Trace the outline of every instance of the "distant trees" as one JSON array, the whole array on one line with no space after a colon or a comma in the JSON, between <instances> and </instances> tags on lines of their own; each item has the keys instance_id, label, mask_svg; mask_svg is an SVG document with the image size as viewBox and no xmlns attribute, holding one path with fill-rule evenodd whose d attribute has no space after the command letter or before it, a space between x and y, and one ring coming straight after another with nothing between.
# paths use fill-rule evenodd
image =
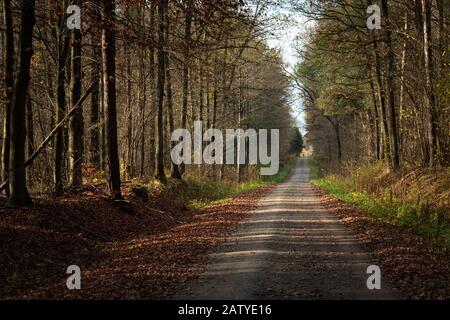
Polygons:
<instances>
[{"instance_id":1,"label":"distant trees","mask_svg":"<svg viewBox=\"0 0 450 320\"><path fill-rule=\"evenodd\" d=\"M298 154L303 150L304 146L303 142L303 138L299 129L297 128L293 128L293 132L294 131L290 146L290 152L294 154Z\"/></svg>"},{"instance_id":2,"label":"distant trees","mask_svg":"<svg viewBox=\"0 0 450 320\"><path fill-rule=\"evenodd\" d=\"M82 184L83 145L84 128L83 117L83 109L79 108L74 114L70 120L69 129L69 149L70 171L70 183L72 188L80 188ZM81 30L75 28L70 31L70 75L69 98L69 103L72 108L77 104L81 96L82 84L82 58L81 54L82 38ZM74 5L80 5L81 1L75 1Z\"/></svg>"},{"instance_id":3,"label":"distant trees","mask_svg":"<svg viewBox=\"0 0 450 320\"><path fill-rule=\"evenodd\" d=\"M351 163L384 160L394 171L403 165L415 165L432 166L449 165L450 157L449 131L450 101L448 93L449 76L448 51L443 48L449 44L449 8L440 1L416 0L412 2L396 1L380 1L382 26L381 30L369 30L366 26L366 8L372 2L364 0L336 1L312 1L303 9L305 14L317 20L302 54L302 60L296 68L296 80L304 100L307 118L307 137L323 167L337 168L339 162Z\"/></svg>"},{"instance_id":4,"label":"distant trees","mask_svg":"<svg viewBox=\"0 0 450 320\"><path fill-rule=\"evenodd\" d=\"M30 80L30 70L31 60L34 54L32 37L35 23L35 4L34 0L20 0L20 29L18 39L17 64L11 106L10 133L10 151L9 176L10 202L15 205L28 205L32 204L27 188L25 166L25 140L26 134L25 117L26 101L28 93L28 88Z\"/></svg>"},{"instance_id":5,"label":"distant trees","mask_svg":"<svg viewBox=\"0 0 450 320\"><path fill-rule=\"evenodd\" d=\"M10 0L3 0L3 18L4 24L3 45L3 57L4 61L3 65L4 79L4 98L5 100L3 118L4 118L3 129L2 163L2 175L1 173L2 180L7 180L9 174L10 140L10 129L11 105L13 96L14 80L14 38L12 21L11 4ZM9 184L5 188L6 195L9 196Z\"/></svg>"},{"instance_id":6,"label":"distant trees","mask_svg":"<svg viewBox=\"0 0 450 320\"><path fill-rule=\"evenodd\" d=\"M66 69L67 60L69 49L69 31L66 27L65 22L66 15L63 13L68 1L62 1L57 8L61 13L55 22L56 26L56 90L56 99L54 115L56 123L60 122L64 117L66 110L66 89L65 91ZM53 166L53 173L54 191L55 195L61 195L63 192L63 167L65 143L64 141L65 135L65 131L63 127L57 131L54 141L54 152L53 157L54 161Z\"/></svg>"},{"instance_id":7,"label":"distant trees","mask_svg":"<svg viewBox=\"0 0 450 320\"><path fill-rule=\"evenodd\" d=\"M116 73L115 60L116 56L115 21L115 0L103 0L103 17L102 42L102 57L103 75L104 107L106 131L106 159L108 174L108 182L109 190L114 199L122 199L121 189L120 168L118 152L117 131L116 91Z\"/></svg>"},{"instance_id":8,"label":"distant trees","mask_svg":"<svg viewBox=\"0 0 450 320\"><path fill-rule=\"evenodd\" d=\"M148 179L152 176L163 182L170 178L181 179L185 173L203 174L215 179L242 180L254 176L251 165L210 165L200 169L189 165L177 166L171 162L170 151L175 144L171 141L171 133L178 128L193 129L194 121L201 121L204 131L208 128L280 128L281 161L289 155L293 138L298 140L288 101L290 81L283 69L280 54L266 45L258 25L267 1L259 0L251 11L244 3L223 0L181 1L135 1L111 0L91 1L43 0L38 2L2 0L3 34L1 67L4 74L0 87L6 98L3 102L2 180L10 179L11 198L18 204L30 204L24 170L25 145L29 146L28 174L34 179L28 179L28 187L34 191L50 190L58 197L68 188L82 189L84 181L101 184L104 177L112 198L122 199L121 183L135 178ZM70 3L81 6L81 29L68 29L66 22L69 16L66 11ZM20 13L22 26L14 44L14 30L19 21L16 13ZM35 10L37 28L32 28L31 9ZM26 101L30 101L27 115L28 139L26 134L25 115ZM247 141L234 147L249 149ZM8 120L8 104L14 113ZM11 136L11 153L7 144ZM12 86L13 74L16 78Z\"/></svg>"}]
</instances>

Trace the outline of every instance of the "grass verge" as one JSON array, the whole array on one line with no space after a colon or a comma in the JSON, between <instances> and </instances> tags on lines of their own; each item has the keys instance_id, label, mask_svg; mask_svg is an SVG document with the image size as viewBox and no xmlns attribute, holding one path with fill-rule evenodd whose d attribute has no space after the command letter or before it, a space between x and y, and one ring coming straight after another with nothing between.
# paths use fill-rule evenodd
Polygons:
<instances>
[{"instance_id":1,"label":"grass verge","mask_svg":"<svg viewBox=\"0 0 450 320\"><path fill-rule=\"evenodd\" d=\"M376 194L368 192L364 190L358 190L354 185L344 178L332 176L310 181L327 193L346 203L363 210L371 215L376 219L400 227L407 228L420 235L434 244L441 245L448 250L450 247L450 224L447 219L446 215L446 211L444 207L429 206L428 199L425 205L419 202L414 204L410 203L406 203L394 196L392 189L388 188L379 189ZM354 182L354 177L350 177L349 180Z\"/></svg>"},{"instance_id":2,"label":"grass verge","mask_svg":"<svg viewBox=\"0 0 450 320\"><path fill-rule=\"evenodd\" d=\"M188 208L197 210L212 205L224 203L228 201L234 196L240 193L256 189L269 184L275 184L283 182L289 175L294 165L297 158L295 157L291 157L285 162L276 175L270 176L264 176L257 180L240 183L226 182L220 182L214 181L204 176L192 175L186 177L184 186L182 187L183 199L187 205Z\"/></svg>"}]
</instances>

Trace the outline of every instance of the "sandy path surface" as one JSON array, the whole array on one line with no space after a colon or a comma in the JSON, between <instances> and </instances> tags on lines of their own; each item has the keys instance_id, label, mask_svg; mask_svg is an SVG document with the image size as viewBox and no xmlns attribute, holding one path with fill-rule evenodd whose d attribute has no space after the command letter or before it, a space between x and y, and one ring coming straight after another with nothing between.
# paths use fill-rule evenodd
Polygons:
<instances>
[{"instance_id":1,"label":"sandy path surface","mask_svg":"<svg viewBox=\"0 0 450 320\"><path fill-rule=\"evenodd\" d=\"M300 159L291 176L286 182L281 184L260 202L260 206L239 224L238 228L226 242L218 247L210 256L205 270L198 280L189 283L175 298L180 299L348 299L396 299L401 297L391 286L386 276L381 274L381 290L369 290L366 285L368 276L367 267L374 264L370 255L351 231L339 223L337 217L326 211L309 183L309 171L306 159Z\"/></svg>"}]
</instances>

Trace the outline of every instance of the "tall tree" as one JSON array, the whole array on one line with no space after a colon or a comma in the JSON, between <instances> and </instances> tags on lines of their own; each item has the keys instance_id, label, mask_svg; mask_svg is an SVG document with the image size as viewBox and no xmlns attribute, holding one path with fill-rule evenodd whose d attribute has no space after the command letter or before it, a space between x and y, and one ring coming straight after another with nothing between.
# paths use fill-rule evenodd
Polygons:
<instances>
[{"instance_id":1,"label":"tall tree","mask_svg":"<svg viewBox=\"0 0 450 320\"><path fill-rule=\"evenodd\" d=\"M100 71L99 64L96 60L93 64L91 72L91 81L94 85L91 95L90 112L90 124L89 147L90 163L95 169L100 170L100 114ZM98 58L101 54L99 45L98 44L98 39L93 35L91 38L92 51L92 55L94 59Z\"/></svg>"},{"instance_id":2,"label":"tall tree","mask_svg":"<svg viewBox=\"0 0 450 320\"><path fill-rule=\"evenodd\" d=\"M3 128L2 162L2 170L1 177L3 181L7 180L9 172L10 138L10 128L11 106L13 94L14 80L14 42L13 25L11 9L11 0L3 0L3 16L4 24L3 47L4 69L5 95L4 105ZM9 184L5 189L6 196L9 196Z\"/></svg>"},{"instance_id":3,"label":"tall tree","mask_svg":"<svg viewBox=\"0 0 450 320\"><path fill-rule=\"evenodd\" d=\"M35 23L35 0L20 0L20 10L21 14L20 21L20 28L18 40L18 47L16 77L14 84L14 89L11 107L11 125L10 132L11 136L9 174L10 202L14 205L31 205L32 202L28 192L26 181L25 160L25 147L26 129L25 118L26 100L30 78L30 70L31 60L34 53L33 48L33 31Z\"/></svg>"},{"instance_id":4,"label":"tall tree","mask_svg":"<svg viewBox=\"0 0 450 320\"><path fill-rule=\"evenodd\" d=\"M83 145L83 139L84 129L82 108L78 108L78 109L70 120L69 141L70 179L71 187L76 188L80 188L82 184ZM72 29L71 34L70 81L69 96L70 106L73 108L78 102L81 96L81 81L82 74L81 45L82 37L81 30L77 29Z\"/></svg>"},{"instance_id":5,"label":"tall tree","mask_svg":"<svg viewBox=\"0 0 450 320\"><path fill-rule=\"evenodd\" d=\"M109 190L113 199L122 199L119 157L118 153L117 130L116 95L116 75L115 56L116 52L115 33L115 0L103 0L103 19L102 42L102 56L103 76L104 108L106 127L106 160L108 171L108 182Z\"/></svg>"},{"instance_id":6,"label":"tall tree","mask_svg":"<svg viewBox=\"0 0 450 320\"><path fill-rule=\"evenodd\" d=\"M184 56L182 82L182 89L183 91L182 96L183 96L181 116L181 127L187 129L188 98L189 94L189 68L191 52L192 25L193 13L192 1L185 1L185 18L184 41ZM184 174L185 169L185 165L182 163L180 166L180 173Z\"/></svg>"},{"instance_id":7,"label":"tall tree","mask_svg":"<svg viewBox=\"0 0 450 320\"><path fill-rule=\"evenodd\" d=\"M156 130L156 141L155 164L155 178L162 182L166 181L164 170L164 141L163 114L165 82L165 75L166 71L165 62L165 47L166 17L168 6L168 0L158 0L158 48L157 52L158 60L157 83L156 87L157 101Z\"/></svg>"},{"instance_id":8,"label":"tall tree","mask_svg":"<svg viewBox=\"0 0 450 320\"><path fill-rule=\"evenodd\" d=\"M66 73L66 61L68 56L69 46L69 35L68 30L65 25L65 14L61 13L57 26L57 80L55 116L56 116L56 123L59 123L63 118L65 114L66 108L65 77ZM61 195L63 192L63 184L62 173L64 149L64 129L60 128L57 132L55 137L54 144L53 180L55 185L54 190L54 195ZM60 8L61 12L65 12L64 9L67 3L66 1L62 1Z\"/></svg>"},{"instance_id":9,"label":"tall tree","mask_svg":"<svg viewBox=\"0 0 450 320\"><path fill-rule=\"evenodd\" d=\"M436 111L436 101L434 79L435 74L434 69L434 65L432 41L432 25L431 21L432 17L431 0L422 0L423 32L423 46L424 54L425 74L426 98L425 100L427 104L428 133L429 145L429 165L432 166L439 163L438 152L438 127Z\"/></svg>"},{"instance_id":10,"label":"tall tree","mask_svg":"<svg viewBox=\"0 0 450 320\"><path fill-rule=\"evenodd\" d=\"M386 66L387 64L386 89L387 107L389 111L389 128L391 165L394 170L398 168L400 164L399 162L398 139L397 117L395 80L394 82L395 68L395 58L392 40L392 32L393 24L391 20L389 8L387 0L381 0L383 17L386 19L388 25L384 29L384 39L387 50L387 57Z\"/></svg>"}]
</instances>

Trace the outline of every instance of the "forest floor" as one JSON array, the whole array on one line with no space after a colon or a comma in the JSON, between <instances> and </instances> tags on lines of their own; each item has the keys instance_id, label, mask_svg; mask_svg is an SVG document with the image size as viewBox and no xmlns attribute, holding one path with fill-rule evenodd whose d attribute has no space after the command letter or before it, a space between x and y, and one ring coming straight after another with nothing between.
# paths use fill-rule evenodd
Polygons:
<instances>
[{"instance_id":1,"label":"forest floor","mask_svg":"<svg viewBox=\"0 0 450 320\"><path fill-rule=\"evenodd\" d=\"M215 297L269 299L380 299L384 298L437 299L450 299L450 255L409 230L378 221L366 213L342 202L308 183L309 170L306 159L301 159L287 181L277 185L272 184L239 193L231 198L199 209L190 209L172 193L144 196L129 186L123 189L127 202L110 201L99 187L88 186L81 192L67 194L58 200L45 195L35 199L35 205L29 209L0 206L0 299L146 299L201 298L210 299ZM382 272L382 290L378 292L366 289L366 267L371 264L379 265ZM68 265L79 265L82 273L82 290L68 290L66 285Z\"/></svg>"},{"instance_id":2,"label":"forest floor","mask_svg":"<svg viewBox=\"0 0 450 320\"><path fill-rule=\"evenodd\" d=\"M450 254L443 248L414 233L412 229L390 224L377 220L368 213L346 204L309 183L307 159L301 159L289 180L281 184L261 201L261 205L239 225L236 231L209 256L207 267L200 277L189 282L175 297L181 299L440 299L450 299ZM366 271L369 265L378 265L381 271L381 290L367 290L366 281L369 276Z\"/></svg>"},{"instance_id":3,"label":"forest floor","mask_svg":"<svg viewBox=\"0 0 450 320\"><path fill-rule=\"evenodd\" d=\"M370 251L361 245L361 242L352 231L339 223L339 218L324 208L319 198L309 181L308 159L302 158L298 162L289 179L281 184L261 200L260 206L250 215L240 223L236 231L210 255L206 268L199 278L189 282L174 298L181 299L207 300L212 299L228 300L269 299L329 299L333 300L352 299L400 299L404 297L393 286L383 271L381 290L369 290L367 286L367 268L375 263Z\"/></svg>"},{"instance_id":4,"label":"forest floor","mask_svg":"<svg viewBox=\"0 0 450 320\"><path fill-rule=\"evenodd\" d=\"M129 190L124 190L128 202L115 202L107 199L102 191L94 187L85 188L82 193L69 194L58 200L47 197L37 198L32 208L22 208L0 207L0 299L143 299L164 298L174 293L176 289L199 272L207 253L224 240L226 236L257 204L259 199L272 189L274 185L267 185L257 189L243 192L227 201L198 210L190 210L168 198L150 198L148 202L133 196ZM69 265L79 265L82 275L82 290L68 290L66 286L67 277L66 270Z\"/></svg>"},{"instance_id":5,"label":"forest floor","mask_svg":"<svg viewBox=\"0 0 450 320\"><path fill-rule=\"evenodd\" d=\"M450 300L450 254L447 250L428 241L422 236L415 234L413 230L389 224L378 220L369 214L330 195L315 187L317 193L321 195L322 202L328 210L338 216L339 222L350 228L358 237L366 249L370 251L376 264L380 267L383 273L389 275L392 282L408 299Z\"/></svg>"}]
</instances>

